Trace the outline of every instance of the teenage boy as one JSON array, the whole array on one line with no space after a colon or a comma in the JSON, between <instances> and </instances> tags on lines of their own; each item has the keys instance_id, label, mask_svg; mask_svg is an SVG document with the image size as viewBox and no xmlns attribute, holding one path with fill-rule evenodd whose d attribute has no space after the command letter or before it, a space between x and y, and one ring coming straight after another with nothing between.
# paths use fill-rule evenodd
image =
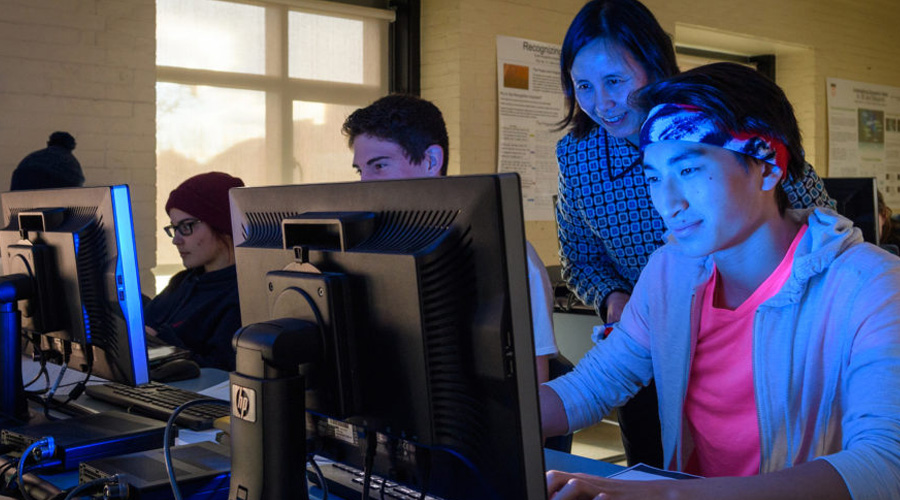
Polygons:
<instances>
[{"instance_id":1,"label":"teenage boy","mask_svg":"<svg viewBox=\"0 0 900 500\"><path fill-rule=\"evenodd\" d=\"M780 499L785 498L848 499L900 498L900 260L864 241L850 221L825 208L790 210L779 182L788 173L797 176L804 163L799 130L791 106L780 88L751 69L726 63L701 67L644 88L634 101L649 114L640 135L644 176L650 187L651 200L668 227L668 243L655 252L640 277L615 332L588 353L571 374L541 385L542 422L546 436L568 433L596 422L654 378L657 385L665 467L711 478L685 481L629 482L551 471L546 476L553 500L592 498Z\"/></svg>"},{"instance_id":2,"label":"teenage boy","mask_svg":"<svg viewBox=\"0 0 900 500\"><path fill-rule=\"evenodd\" d=\"M377 100L368 106L355 111L344 122L342 130L354 152L353 166L360 174L362 180L395 179L446 176L448 157L448 136L442 113L432 102L407 94L392 94Z\"/></svg>"}]
</instances>

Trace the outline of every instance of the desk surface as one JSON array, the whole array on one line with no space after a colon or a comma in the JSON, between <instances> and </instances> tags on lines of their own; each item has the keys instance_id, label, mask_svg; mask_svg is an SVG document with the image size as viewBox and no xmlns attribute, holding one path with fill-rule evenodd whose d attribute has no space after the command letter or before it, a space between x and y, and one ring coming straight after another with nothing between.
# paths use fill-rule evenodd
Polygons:
<instances>
[{"instance_id":1,"label":"desk surface","mask_svg":"<svg viewBox=\"0 0 900 500\"><path fill-rule=\"evenodd\" d=\"M609 463L551 450L544 450L544 454L546 469L554 469L572 472L580 472L603 476L607 476L623 469L622 467ZM210 369L202 369L200 378L171 384L190 390L198 392L221 383L228 379L228 373L220 370ZM77 484L78 478L77 470L44 477L61 488L68 488ZM78 402L83 405L101 411L117 408L83 396ZM26 360L23 364L23 374L26 380L30 380L37 372L36 363ZM63 384L81 381L84 375L73 371L68 371L64 375ZM310 488L311 498L321 499L321 491L316 488ZM51 379L55 379L60 367L49 366ZM339 500L332 494L329 498Z\"/></svg>"}]
</instances>

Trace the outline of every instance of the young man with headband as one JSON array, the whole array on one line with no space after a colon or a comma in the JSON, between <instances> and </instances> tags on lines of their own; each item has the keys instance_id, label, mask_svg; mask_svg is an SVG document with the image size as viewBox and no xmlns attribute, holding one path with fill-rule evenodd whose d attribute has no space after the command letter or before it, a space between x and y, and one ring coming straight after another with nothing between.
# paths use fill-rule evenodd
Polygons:
<instances>
[{"instance_id":1,"label":"young man with headband","mask_svg":"<svg viewBox=\"0 0 900 500\"><path fill-rule=\"evenodd\" d=\"M613 335L589 352L572 373L541 386L542 421L546 436L566 433L590 425L655 378L658 395L665 467L707 477L703 480L631 482L551 471L546 476L552 499L776 499L787 498L852 499L900 498L900 260L866 242L850 221L825 208L790 210L780 182L787 175L797 175L804 164L799 132L792 108L780 88L749 68L724 63L700 67L642 89L634 103L649 113L640 135L644 174L654 205L668 228L667 243L654 253L639 279Z\"/></svg>"}]
</instances>

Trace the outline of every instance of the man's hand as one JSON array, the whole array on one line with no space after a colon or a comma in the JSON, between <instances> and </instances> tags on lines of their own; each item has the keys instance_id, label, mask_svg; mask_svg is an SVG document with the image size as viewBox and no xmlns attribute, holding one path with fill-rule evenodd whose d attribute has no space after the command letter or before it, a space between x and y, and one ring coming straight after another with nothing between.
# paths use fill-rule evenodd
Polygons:
<instances>
[{"instance_id":1,"label":"man's hand","mask_svg":"<svg viewBox=\"0 0 900 500\"><path fill-rule=\"evenodd\" d=\"M155 329L151 328L153 327L145 326L145 333L148 335L154 336L154 337L158 335L158 333Z\"/></svg>"},{"instance_id":2,"label":"man's hand","mask_svg":"<svg viewBox=\"0 0 900 500\"><path fill-rule=\"evenodd\" d=\"M630 294L618 291L610 293L606 300L606 323L615 323L619 321L623 310L630 298Z\"/></svg>"},{"instance_id":3,"label":"man's hand","mask_svg":"<svg viewBox=\"0 0 900 500\"><path fill-rule=\"evenodd\" d=\"M549 500L652 500L657 499L676 500L682 498L681 491L686 484L694 480L627 481L623 480L610 479L579 473L575 474L552 470L546 473Z\"/></svg>"},{"instance_id":4,"label":"man's hand","mask_svg":"<svg viewBox=\"0 0 900 500\"><path fill-rule=\"evenodd\" d=\"M813 498L819 500L851 500L849 490L841 475L826 460L812 460L780 471L745 477L721 477L702 479L640 481L615 480L584 474L574 474L551 470L546 473L546 481L550 500L657 500L794 500L800 498Z\"/></svg>"}]
</instances>

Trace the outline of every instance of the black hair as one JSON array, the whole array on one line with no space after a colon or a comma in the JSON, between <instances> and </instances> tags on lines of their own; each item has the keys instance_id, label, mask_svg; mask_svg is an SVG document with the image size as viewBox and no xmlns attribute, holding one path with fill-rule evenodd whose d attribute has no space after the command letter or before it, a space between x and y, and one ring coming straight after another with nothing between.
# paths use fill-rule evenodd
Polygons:
<instances>
[{"instance_id":1,"label":"black hair","mask_svg":"<svg viewBox=\"0 0 900 500\"><path fill-rule=\"evenodd\" d=\"M789 178L801 179L805 163L800 130L791 104L781 88L772 81L754 69L734 63L715 63L698 67L645 87L630 96L630 103L647 114L654 106L668 103L690 105L698 107L716 121L718 126L730 131L762 134L781 141L789 153L787 172ZM780 212L784 213L788 203L787 197L779 185L776 191Z\"/></svg>"},{"instance_id":2,"label":"black hair","mask_svg":"<svg viewBox=\"0 0 900 500\"><path fill-rule=\"evenodd\" d=\"M345 121L342 127L343 134L348 137L349 146L352 147L356 138L361 135L368 135L393 142L401 146L409 159L416 164L424 161L426 149L435 143L443 149L443 164L441 168L441 175L446 175L449 153L448 147L449 143L447 130L441 111L431 102L410 94L392 94L377 100L368 106L354 111Z\"/></svg>"},{"instance_id":3,"label":"black hair","mask_svg":"<svg viewBox=\"0 0 900 500\"><path fill-rule=\"evenodd\" d=\"M563 42L560 61L562 87L566 100L566 115L559 123L560 130L572 124L572 133L577 138L582 138L597 125L577 104L571 74L571 69L577 53L586 45L597 39L603 39L618 45L629 53L645 72L649 83L679 73L672 41L646 6L636 0L591 0L584 5L570 24Z\"/></svg>"}]
</instances>

